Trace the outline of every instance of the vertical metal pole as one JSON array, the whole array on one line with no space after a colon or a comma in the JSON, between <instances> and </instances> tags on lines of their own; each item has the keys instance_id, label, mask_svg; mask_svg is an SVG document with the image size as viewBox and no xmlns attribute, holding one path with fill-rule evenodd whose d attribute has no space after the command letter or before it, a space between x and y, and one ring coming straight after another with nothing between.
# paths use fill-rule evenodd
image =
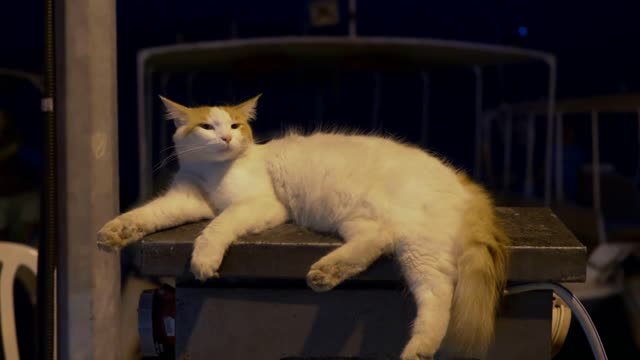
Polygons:
<instances>
[{"instance_id":1,"label":"vertical metal pole","mask_svg":"<svg viewBox=\"0 0 640 360\"><path fill-rule=\"evenodd\" d=\"M592 150L592 180L593 202L593 206L595 211L600 211L601 207L600 186L600 170L599 147L599 113L594 110L591 114L591 120Z\"/></svg>"},{"instance_id":2,"label":"vertical metal pole","mask_svg":"<svg viewBox=\"0 0 640 360\"><path fill-rule=\"evenodd\" d=\"M381 76L379 73L375 73L374 76L373 100L372 113L372 124L371 126L373 131L380 130L377 128L381 125L379 118L380 105L381 91Z\"/></svg>"},{"instance_id":3,"label":"vertical metal pole","mask_svg":"<svg viewBox=\"0 0 640 360\"><path fill-rule=\"evenodd\" d=\"M510 187L511 165L512 138L513 120L513 113L511 109L507 109L506 114L505 121L504 134L504 138L503 169L503 191L508 194Z\"/></svg>"},{"instance_id":4,"label":"vertical metal pole","mask_svg":"<svg viewBox=\"0 0 640 360\"><path fill-rule=\"evenodd\" d=\"M145 93L152 88L151 74L145 63L145 58L142 53L137 60L137 96L138 118L138 163L139 161L138 185L139 201L148 199L151 194L151 176L152 172L151 145L152 138L150 128L151 124L148 117L151 107L151 100Z\"/></svg>"},{"instance_id":5,"label":"vertical metal pole","mask_svg":"<svg viewBox=\"0 0 640 360\"><path fill-rule=\"evenodd\" d=\"M637 167L635 177L635 185L639 187L640 187L640 108L638 108L637 113L637 120L638 124L637 128L638 144L638 152Z\"/></svg>"},{"instance_id":6,"label":"vertical metal pole","mask_svg":"<svg viewBox=\"0 0 640 360\"><path fill-rule=\"evenodd\" d=\"M163 73L160 78L160 89L162 96L168 96L168 91L169 74L167 73Z\"/></svg>"},{"instance_id":7,"label":"vertical metal pole","mask_svg":"<svg viewBox=\"0 0 640 360\"><path fill-rule=\"evenodd\" d=\"M548 59L549 74L548 89L547 114L546 153L545 154L545 181L544 192L545 206L549 207L551 204L552 169L553 136L555 105L556 81L556 64L554 59Z\"/></svg>"},{"instance_id":8,"label":"vertical metal pole","mask_svg":"<svg viewBox=\"0 0 640 360\"><path fill-rule=\"evenodd\" d=\"M99 250L96 245L96 233L103 224L118 213L118 188L116 52L116 0L59 0L61 15L64 19L59 29L64 45L56 47L59 52L57 72L58 84L56 103L56 116L59 121L62 151L60 174L60 198L62 209L60 216L60 244L58 248L58 309L59 359L122 360L119 332L120 307L120 258L118 253L109 253Z\"/></svg>"},{"instance_id":9,"label":"vertical metal pole","mask_svg":"<svg viewBox=\"0 0 640 360\"><path fill-rule=\"evenodd\" d=\"M357 0L349 0L349 33L349 37L356 37L357 35Z\"/></svg>"},{"instance_id":10,"label":"vertical metal pole","mask_svg":"<svg viewBox=\"0 0 640 360\"><path fill-rule=\"evenodd\" d=\"M186 83L186 89L188 106L193 106L195 105L193 95L193 85L195 74L194 72L190 72L187 74Z\"/></svg>"},{"instance_id":11,"label":"vertical metal pole","mask_svg":"<svg viewBox=\"0 0 640 360\"><path fill-rule=\"evenodd\" d=\"M231 39L235 39L239 37L239 33L238 26L237 22L235 18L232 18L230 24L230 37Z\"/></svg>"},{"instance_id":12,"label":"vertical metal pole","mask_svg":"<svg viewBox=\"0 0 640 360\"><path fill-rule=\"evenodd\" d=\"M475 153L474 176L476 179L480 179L482 175L482 167L483 131L483 125L482 123L483 119L482 112L483 90L483 85L482 68L478 66L473 67L475 78Z\"/></svg>"},{"instance_id":13,"label":"vertical metal pole","mask_svg":"<svg viewBox=\"0 0 640 360\"><path fill-rule=\"evenodd\" d=\"M604 243L606 240L606 235L604 227L604 222L601 205L600 166L599 130L599 114L597 110L592 110L591 116L592 148L592 171L593 207L597 217L598 225L597 223L598 232L598 236L600 243Z\"/></svg>"},{"instance_id":14,"label":"vertical metal pole","mask_svg":"<svg viewBox=\"0 0 640 360\"><path fill-rule=\"evenodd\" d=\"M420 144L426 148L428 145L429 112L430 82L428 73L422 71L421 75L422 83L422 108L421 117L422 115L421 123L420 140Z\"/></svg>"},{"instance_id":15,"label":"vertical metal pole","mask_svg":"<svg viewBox=\"0 0 640 360\"><path fill-rule=\"evenodd\" d=\"M161 151L165 150L169 145L167 141L167 124L158 121L159 131L159 135L158 139L160 152ZM167 96L168 92L169 74L167 73L163 73L160 78L160 83L161 93L163 96ZM189 103L188 105L192 105L191 102L191 95L188 88L187 88ZM150 116L153 117L153 112L151 107ZM162 159L159 160L162 161Z\"/></svg>"},{"instance_id":16,"label":"vertical metal pole","mask_svg":"<svg viewBox=\"0 0 640 360\"><path fill-rule=\"evenodd\" d=\"M324 101L322 92L320 89L316 89L315 100L315 115L316 126L318 129L322 128L323 123ZM315 129L308 129L312 131Z\"/></svg>"},{"instance_id":17,"label":"vertical metal pole","mask_svg":"<svg viewBox=\"0 0 640 360\"><path fill-rule=\"evenodd\" d=\"M555 191L556 203L562 203L563 199L563 184L564 186L563 176L563 114L559 111L556 116L556 172Z\"/></svg>"},{"instance_id":18,"label":"vertical metal pole","mask_svg":"<svg viewBox=\"0 0 640 360\"><path fill-rule=\"evenodd\" d=\"M489 185L493 185L493 171L492 148L492 120L498 117L498 113L493 114L489 114L482 116L481 124L482 126L481 130L483 133L483 146L481 149L484 159L485 173L486 171L485 178Z\"/></svg>"},{"instance_id":19,"label":"vertical metal pole","mask_svg":"<svg viewBox=\"0 0 640 360\"><path fill-rule=\"evenodd\" d=\"M525 197L529 199L533 197L533 177L535 145L535 112L528 113L527 122L527 132L526 155L525 182L524 191Z\"/></svg>"},{"instance_id":20,"label":"vertical metal pole","mask_svg":"<svg viewBox=\"0 0 640 360\"><path fill-rule=\"evenodd\" d=\"M157 98L150 96L143 96L144 120L144 127L142 131L145 140L142 144L146 158L141 168L145 169L142 179L145 181L139 192L139 196L140 200L148 200L153 194L153 178L152 174L153 154L153 145L154 141L153 132L153 127L157 126L153 121L153 105ZM150 92L153 88L153 73L151 67L144 70L144 89Z\"/></svg>"}]
</instances>

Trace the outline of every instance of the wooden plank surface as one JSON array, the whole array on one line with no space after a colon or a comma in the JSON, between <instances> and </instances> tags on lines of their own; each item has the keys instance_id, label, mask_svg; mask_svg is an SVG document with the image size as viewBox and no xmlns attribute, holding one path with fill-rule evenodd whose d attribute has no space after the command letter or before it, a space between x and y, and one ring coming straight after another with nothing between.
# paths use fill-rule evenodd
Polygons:
<instances>
[{"instance_id":1,"label":"wooden plank surface","mask_svg":"<svg viewBox=\"0 0 640 360\"><path fill-rule=\"evenodd\" d=\"M511 250L512 255L509 277L510 281L583 281L585 277L586 261L586 249L550 210L545 208L498 208L499 220L512 240ZM342 244L338 238L305 230L293 224L285 224L256 235L246 236L230 246L220 271L221 278L276 279L303 279L310 265L322 256ZM194 223L150 235L127 249L141 273L154 276L190 277L188 269L193 241L207 223ZM358 278L362 280L400 280L400 274L396 265L391 259L381 259Z\"/></svg>"}]
</instances>

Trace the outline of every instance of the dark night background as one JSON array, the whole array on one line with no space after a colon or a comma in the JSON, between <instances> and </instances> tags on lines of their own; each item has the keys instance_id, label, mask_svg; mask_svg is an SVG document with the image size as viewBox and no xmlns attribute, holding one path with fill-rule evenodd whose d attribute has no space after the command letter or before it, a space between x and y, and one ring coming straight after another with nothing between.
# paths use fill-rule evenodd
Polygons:
<instances>
[{"instance_id":1,"label":"dark night background","mask_svg":"<svg viewBox=\"0 0 640 360\"><path fill-rule=\"evenodd\" d=\"M357 11L358 36L425 37L518 46L554 53L558 60L557 98L561 98L634 92L640 91L640 28L638 20L640 1L459 1L403 1L359 1ZM142 48L186 42L287 35L347 35L346 1L340 1L342 16L339 25L313 29L309 24L308 1L242 1L117 1L118 110L121 206L124 211L138 200L137 159L136 54ZM299 124L315 119L313 96L319 92L326 94L323 118L326 122L355 126L368 123L371 112L371 79L360 77L341 81L341 91L335 92L331 80L315 82L313 87L287 87L276 78L261 79L259 84L228 90L226 82L205 75L197 78L191 95L186 95L185 74L176 74L164 90L169 97L188 104L238 101L263 91L256 127L259 133L265 135L285 124ZM431 120L429 132L429 147L462 168L473 170L473 76L469 71L431 73ZM44 9L41 1L23 0L3 3L0 13L0 67L42 74L44 51ZM37 187L42 150L42 122L37 91L22 82L0 76L0 107L11 114L24 145L21 153L23 177ZM413 141L419 128L421 89L419 74L412 76L384 76L381 93L380 118L386 131ZM601 125L601 162L614 165L616 176L630 183L636 173L640 154L636 115L602 116ZM486 78L486 108L505 102L539 99L546 89L546 80L541 69L533 66L527 72L515 67L489 68ZM590 201L580 196L584 174L579 169L591 161L590 122L568 117L565 126L565 190L571 202L588 206ZM627 316L617 296L591 304L591 310L612 359L625 358L634 351ZM638 199L637 203L620 210L614 202L605 212L613 223L634 224L640 208L639 184L635 183L625 199ZM562 359L589 358L586 342L575 323L561 355ZM521 190L524 140L515 136L513 182L510 191L516 193ZM537 168L542 166L541 148L538 153ZM541 181L538 177L536 186L540 195ZM603 178L604 194L609 183ZM630 273L639 267L630 264Z\"/></svg>"},{"instance_id":2,"label":"dark night background","mask_svg":"<svg viewBox=\"0 0 640 360\"><path fill-rule=\"evenodd\" d=\"M639 53L634 45L640 34L635 16L640 8L640 3L624 1L598 2L562 2L517 0L480 2L460 1L435 3L416 1L362 1L358 3L358 36L428 37L520 46L551 52L558 57L558 98L638 91L640 87ZM121 187L122 207L130 206L137 196L136 181L128 181L130 176L135 176L137 165L135 153L136 130L136 54L142 48L176 43L230 38L234 32L240 38L289 35L313 34L345 35L347 30L344 18L338 26L311 30L308 25L307 2L289 0L276 3L253 1L180 2L158 1L151 6L147 2L137 1L118 2L118 95L121 174L124 180ZM464 104L472 104L472 77L462 73L449 76L432 75L432 94L431 147L467 169L472 167L473 156L470 142L473 123L471 107L443 115L444 109L451 112L451 106L462 100ZM0 29L4 35L0 52L0 66L40 73L43 65L43 8L40 2L31 0L12 3L0 13ZM613 162L619 170L627 175L634 174L637 149L634 133L635 122L631 119L609 123L602 127L602 162ZM488 105L494 105L500 100L519 100L542 94L546 79L531 74L487 78ZM40 123L38 114L24 108L19 101L34 101L34 96L26 100L12 89L12 94L3 95L2 104L17 111L31 113L19 124L32 129ZM414 85L401 92L382 90L381 119L387 123L393 123L393 110L385 110L385 103L402 97L408 104L420 88ZM198 86L203 90L193 95L201 102L223 102L237 100L252 94L235 94L230 98L218 98L214 96L221 84L213 83ZM278 108L260 118L263 123L287 113L286 109ZM585 139L584 156L589 157L588 123L586 129L572 129ZM404 137L416 128L410 123L392 132ZM260 89L266 92L264 103L279 100L274 96L269 97L268 89ZM168 92L178 99L183 97L177 84L178 90ZM526 36L520 36L522 26L526 29ZM369 117L370 106L363 109ZM461 136L466 141L458 141L455 136Z\"/></svg>"}]
</instances>

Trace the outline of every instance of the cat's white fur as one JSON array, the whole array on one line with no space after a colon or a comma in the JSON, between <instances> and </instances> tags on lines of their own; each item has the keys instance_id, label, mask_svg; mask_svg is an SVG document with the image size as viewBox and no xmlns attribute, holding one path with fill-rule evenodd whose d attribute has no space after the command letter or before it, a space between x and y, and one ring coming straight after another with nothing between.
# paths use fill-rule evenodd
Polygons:
<instances>
[{"instance_id":1,"label":"cat's white fur","mask_svg":"<svg viewBox=\"0 0 640 360\"><path fill-rule=\"evenodd\" d=\"M160 197L109 222L99 233L99 242L116 248L154 231L191 221L207 218L214 218L196 240L191 263L192 272L199 280L216 276L228 246L240 236L261 231L291 219L301 226L324 232L335 232L346 244L313 263L307 276L308 285L316 291L327 291L348 278L363 271L382 254L394 254L401 265L418 308L411 338L400 357L407 360L431 358L439 348L460 354L483 356L493 335L494 312L505 277L507 240L495 223L492 203L482 189L435 157L417 148L380 137L319 132L306 136L292 133L263 145L254 144L249 129L232 129L232 123L246 126L255 113L256 100L243 103L237 108L214 107L194 113L190 109L164 99L170 115L176 122L175 144L181 167L169 190ZM204 129L194 125L194 120L211 124L214 129Z\"/></svg>"}]
</instances>

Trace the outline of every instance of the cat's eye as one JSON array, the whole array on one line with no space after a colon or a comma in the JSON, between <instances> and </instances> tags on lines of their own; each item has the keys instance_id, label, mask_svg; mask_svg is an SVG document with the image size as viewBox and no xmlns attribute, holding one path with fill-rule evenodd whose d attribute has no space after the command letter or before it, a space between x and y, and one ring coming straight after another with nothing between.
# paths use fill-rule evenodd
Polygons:
<instances>
[{"instance_id":1,"label":"cat's eye","mask_svg":"<svg viewBox=\"0 0 640 360\"><path fill-rule=\"evenodd\" d=\"M231 129L237 129L239 128L241 124L239 123L234 123L231 125Z\"/></svg>"},{"instance_id":2,"label":"cat's eye","mask_svg":"<svg viewBox=\"0 0 640 360\"><path fill-rule=\"evenodd\" d=\"M210 124L206 123L202 123L198 125L200 127L206 130L212 130L215 128Z\"/></svg>"}]
</instances>

